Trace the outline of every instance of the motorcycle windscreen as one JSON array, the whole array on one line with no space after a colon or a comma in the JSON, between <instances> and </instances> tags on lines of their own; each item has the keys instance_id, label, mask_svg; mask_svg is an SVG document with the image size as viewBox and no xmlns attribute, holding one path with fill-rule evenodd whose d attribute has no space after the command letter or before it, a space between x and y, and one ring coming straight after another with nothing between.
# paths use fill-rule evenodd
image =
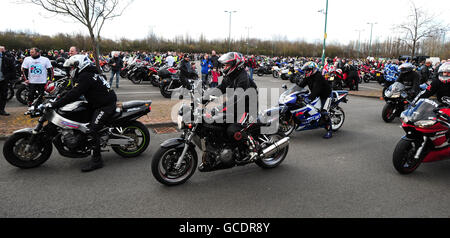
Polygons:
<instances>
[{"instance_id":1,"label":"motorcycle windscreen","mask_svg":"<svg viewBox=\"0 0 450 238\"><path fill-rule=\"evenodd\" d=\"M431 100L427 99L423 99L418 102L414 108L411 108L403 113L405 117L407 117L409 121L414 123L415 122L426 120L435 120L437 114L433 111L438 108L439 105L435 102Z\"/></svg>"}]
</instances>

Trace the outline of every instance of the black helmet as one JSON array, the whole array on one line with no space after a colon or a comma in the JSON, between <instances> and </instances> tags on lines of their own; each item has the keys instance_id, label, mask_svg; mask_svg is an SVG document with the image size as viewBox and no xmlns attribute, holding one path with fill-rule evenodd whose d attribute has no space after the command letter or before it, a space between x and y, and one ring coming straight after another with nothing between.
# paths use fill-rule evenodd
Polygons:
<instances>
[{"instance_id":1,"label":"black helmet","mask_svg":"<svg viewBox=\"0 0 450 238\"><path fill-rule=\"evenodd\" d=\"M403 64L399 67L399 70L402 75L403 74L408 73L413 71L415 67L410 63L405 63Z\"/></svg>"}]
</instances>

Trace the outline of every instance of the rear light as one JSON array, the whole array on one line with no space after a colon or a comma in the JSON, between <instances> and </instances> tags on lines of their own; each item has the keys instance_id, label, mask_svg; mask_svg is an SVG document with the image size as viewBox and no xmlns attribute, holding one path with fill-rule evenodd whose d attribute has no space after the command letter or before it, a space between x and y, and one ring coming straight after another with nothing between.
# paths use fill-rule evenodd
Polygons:
<instances>
[{"instance_id":1,"label":"rear light","mask_svg":"<svg viewBox=\"0 0 450 238\"><path fill-rule=\"evenodd\" d=\"M152 111L152 107L150 106L149 105L149 110Z\"/></svg>"}]
</instances>

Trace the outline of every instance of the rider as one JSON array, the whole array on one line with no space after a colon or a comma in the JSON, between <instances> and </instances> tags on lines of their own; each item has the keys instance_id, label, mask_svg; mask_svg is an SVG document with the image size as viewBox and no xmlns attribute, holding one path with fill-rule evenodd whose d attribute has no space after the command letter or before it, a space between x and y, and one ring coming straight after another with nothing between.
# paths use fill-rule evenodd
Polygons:
<instances>
[{"instance_id":1,"label":"rider","mask_svg":"<svg viewBox=\"0 0 450 238\"><path fill-rule=\"evenodd\" d=\"M332 92L332 90L330 86L320 72L319 68L317 64L313 62L308 62L302 67L302 71L305 72L305 80L298 84L301 88L308 86L311 92L308 99L306 99L305 103L309 104L314 101L320 97L321 105L320 109L323 116L322 118L326 121L327 126L324 128L327 130L327 134L324 137L324 139L328 139L332 138L332 128L331 119L328 114L324 109L326 103Z\"/></svg>"},{"instance_id":2,"label":"rider","mask_svg":"<svg viewBox=\"0 0 450 238\"><path fill-rule=\"evenodd\" d=\"M418 96L415 101L417 101L422 98L428 98L434 95L436 95L439 102L443 104L443 97L448 96L446 97L450 97L450 62L447 62L442 65L439 69L438 74L439 74L438 79L433 79L432 83L428 86L427 90L422 92Z\"/></svg>"},{"instance_id":3,"label":"rider","mask_svg":"<svg viewBox=\"0 0 450 238\"><path fill-rule=\"evenodd\" d=\"M230 52L225 54L218 59L219 63L224 66L223 74L224 78L221 84L217 87L221 92L223 94L227 93L227 89L233 89L235 94L231 95L234 110L227 110L233 106L229 104L230 97L224 105L224 118L228 124L229 118L233 118L234 123L228 125L227 132L227 137L233 141L240 141L237 138L241 137L247 143L249 143L248 139L244 136L236 136L237 133L243 129L241 123L244 121L250 110L250 100L257 100L257 98L252 99L245 95L239 92L241 88L244 92L251 88L258 89L254 81L251 81L245 69L245 60L242 54L235 52ZM245 111L243 115L237 115L240 110L237 108L242 100L245 100ZM205 98L204 102L209 100L209 94L213 91L205 92L204 98ZM206 164L202 164L199 169L203 170L208 169Z\"/></svg>"},{"instance_id":4,"label":"rider","mask_svg":"<svg viewBox=\"0 0 450 238\"><path fill-rule=\"evenodd\" d=\"M117 96L104 77L100 75L96 67L92 63L86 55L76 55L73 56L65 62L64 67L71 67L71 78L74 79L74 88L61 98L49 106L52 108L59 108L77 100L83 95L94 112L89 125L90 132L89 133L93 139L93 152L91 161L86 166L82 168L82 172L88 172L99 169L103 167L103 161L101 155L100 137L99 132L107 121L115 112L116 108Z\"/></svg>"},{"instance_id":5,"label":"rider","mask_svg":"<svg viewBox=\"0 0 450 238\"><path fill-rule=\"evenodd\" d=\"M179 66L180 70L180 80L182 84L186 89L190 90L191 88L191 86L188 80L189 79L193 78L198 77L198 75L196 71L192 66L192 65L190 61L190 55L188 54L184 54L184 57Z\"/></svg>"},{"instance_id":6,"label":"rider","mask_svg":"<svg viewBox=\"0 0 450 238\"><path fill-rule=\"evenodd\" d=\"M415 66L410 63L403 63L399 68L399 70L400 74L396 82L399 82L403 84L407 87L409 88L408 93L408 95L412 98L416 97L420 91L420 76L415 70Z\"/></svg>"}]
</instances>

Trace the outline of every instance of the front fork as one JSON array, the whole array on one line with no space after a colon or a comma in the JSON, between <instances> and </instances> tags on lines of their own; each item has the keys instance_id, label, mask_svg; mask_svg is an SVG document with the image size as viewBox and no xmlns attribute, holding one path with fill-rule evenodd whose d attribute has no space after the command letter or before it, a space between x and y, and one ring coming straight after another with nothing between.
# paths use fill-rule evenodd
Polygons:
<instances>
[{"instance_id":1,"label":"front fork","mask_svg":"<svg viewBox=\"0 0 450 238\"><path fill-rule=\"evenodd\" d=\"M420 157L422 153L425 148L428 141L428 137L424 136L423 138L424 140L421 146L417 151L414 158L415 159L417 160L421 158Z\"/></svg>"},{"instance_id":2,"label":"front fork","mask_svg":"<svg viewBox=\"0 0 450 238\"><path fill-rule=\"evenodd\" d=\"M39 120L37 126L33 129L31 137L29 143L26 145L25 150L26 153L29 153L33 144L35 144L36 140L38 139L38 135L42 130L44 126L44 124L46 120L44 116L42 116Z\"/></svg>"},{"instance_id":3,"label":"front fork","mask_svg":"<svg viewBox=\"0 0 450 238\"><path fill-rule=\"evenodd\" d=\"M176 164L175 169L177 169L177 170L181 168L182 162L190 146L191 140L193 139L194 133L192 132L188 132L185 139L185 145L183 151Z\"/></svg>"}]
</instances>

